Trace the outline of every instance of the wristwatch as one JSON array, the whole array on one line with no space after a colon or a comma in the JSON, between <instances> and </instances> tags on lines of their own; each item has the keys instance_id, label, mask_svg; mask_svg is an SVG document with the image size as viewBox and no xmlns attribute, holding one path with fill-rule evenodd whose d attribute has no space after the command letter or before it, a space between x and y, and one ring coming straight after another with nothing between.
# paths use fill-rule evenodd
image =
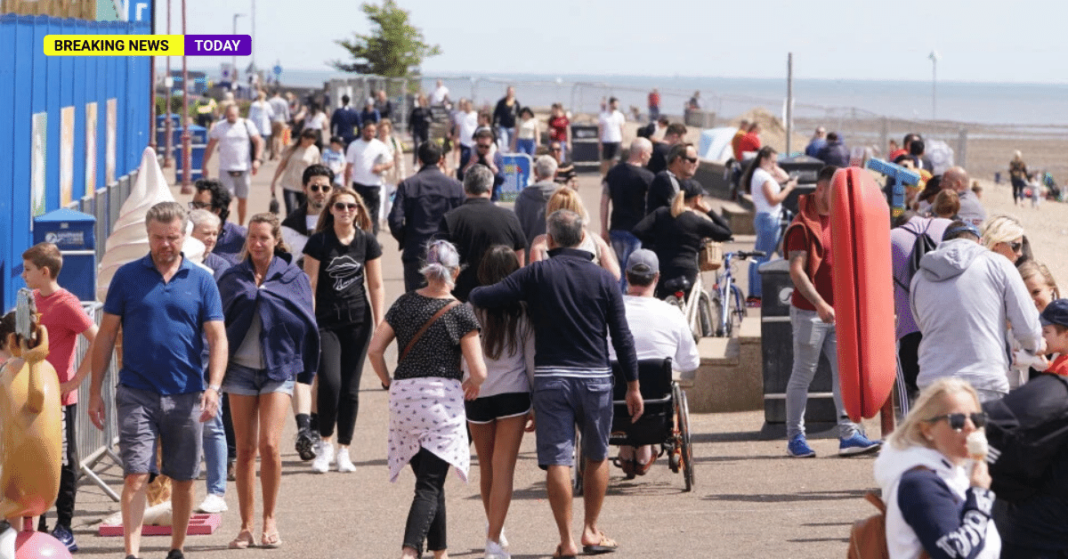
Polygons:
<instances>
[{"instance_id":1,"label":"wristwatch","mask_svg":"<svg viewBox=\"0 0 1068 559\"><path fill-rule=\"evenodd\" d=\"M206 388L214 391L218 394L221 390L221 386L217 385L210 385Z\"/></svg>"}]
</instances>

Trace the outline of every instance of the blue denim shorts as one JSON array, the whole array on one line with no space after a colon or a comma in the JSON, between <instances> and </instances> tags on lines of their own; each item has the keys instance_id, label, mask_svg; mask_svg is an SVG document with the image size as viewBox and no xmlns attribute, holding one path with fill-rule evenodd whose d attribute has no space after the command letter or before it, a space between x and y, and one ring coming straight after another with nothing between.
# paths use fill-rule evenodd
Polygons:
<instances>
[{"instance_id":1,"label":"blue denim shorts","mask_svg":"<svg viewBox=\"0 0 1068 559\"><path fill-rule=\"evenodd\" d=\"M269 393L280 392L292 395L294 389L295 381L292 377L284 382L274 381L268 377L266 370L256 370L232 363L229 363L222 385L222 391L231 394L242 396L256 396Z\"/></svg>"},{"instance_id":2,"label":"blue denim shorts","mask_svg":"<svg viewBox=\"0 0 1068 559\"><path fill-rule=\"evenodd\" d=\"M612 390L614 381L608 376L589 378L557 377L535 377L533 399L536 421L537 454L539 466L543 469L555 465L573 465L576 427L581 434L582 450L585 458L594 461L606 460L608 453L608 444L613 416Z\"/></svg>"}]
</instances>

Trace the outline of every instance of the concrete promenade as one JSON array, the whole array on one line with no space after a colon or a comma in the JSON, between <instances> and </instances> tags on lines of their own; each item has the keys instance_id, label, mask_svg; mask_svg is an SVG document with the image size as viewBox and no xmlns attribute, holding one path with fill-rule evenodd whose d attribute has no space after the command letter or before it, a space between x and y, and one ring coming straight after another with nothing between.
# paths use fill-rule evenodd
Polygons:
<instances>
[{"instance_id":1,"label":"concrete promenade","mask_svg":"<svg viewBox=\"0 0 1068 559\"><path fill-rule=\"evenodd\" d=\"M695 491L684 494L682 474L672 474L662 458L647 476L625 482L619 469L613 468L600 528L621 545L614 557L641 558L678 557L744 557L823 558L844 556L851 522L875 512L862 498L865 490L874 487L871 470L873 457L837 458L837 439L812 440L819 457L807 460L787 458L784 440L760 441L763 412L740 413L691 415L696 473ZM280 549L227 550L227 544L236 534L240 523L235 485L230 482L226 499L231 509L222 515L222 527L212 536L191 536L185 551L190 558L267 557L281 559L397 558L415 479L407 469L396 484L389 484L386 462L387 397L368 364L363 376L360 412L352 450L357 472L317 474L293 452L295 425L288 420L283 437L283 477L277 521L284 544ZM514 498L505 528L514 558L550 557L558 540L545 492L544 474L537 467L532 433L525 437L516 471ZM484 547L485 519L479 494L477 459L473 457L469 483L463 484L453 475L446 486L450 556L481 559ZM74 525L81 558L123 557L121 537L96 537L99 520L119 508L94 485L82 483ZM387 305L403 291L402 270L396 242L384 230L378 239L382 242ZM250 214L267 209L269 183L277 164L268 162L253 181ZM599 179L583 174L579 187L592 219L591 230L598 233ZM169 537L145 537L141 556L147 559L166 556ZM121 490L121 468L111 466L101 476L117 490ZM582 502L576 498L574 534L581 530ZM879 438L877 422L867 422L870 437ZM204 497L204 482L197 482L197 503ZM386 358L391 365L397 360L395 344ZM174 189L179 202L190 200Z\"/></svg>"}]
</instances>

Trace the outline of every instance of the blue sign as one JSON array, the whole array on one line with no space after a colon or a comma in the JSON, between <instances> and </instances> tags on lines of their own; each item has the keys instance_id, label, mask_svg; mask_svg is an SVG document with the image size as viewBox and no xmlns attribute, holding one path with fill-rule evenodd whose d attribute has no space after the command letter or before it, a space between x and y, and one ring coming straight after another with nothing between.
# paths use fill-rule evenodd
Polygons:
<instances>
[{"instance_id":1,"label":"blue sign","mask_svg":"<svg viewBox=\"0 0 1068 559\"><path fill-rule=\"evenodd\" d=\"M134 22L151 21L153 15L152 0L126 0L127 10L127 21Z\"/></svg>"},{"instance_id":2,"label":"blue sign","mask_svg":"<svg viewBox=\"0 0 1068 559\"><path fill-rule=\"evenodd\" d=\"M532 173L533 161L529 155L521 153L503 155L503 173L505 180L501 188L500 201L505 202L514 202L522 190L529 184Z\"/></svg>"},{"instance_id":3,"label":"blue sign","mask_svg":"<svg viewBox=\"0 0 1068 559\"><path fill-rule=\"evenodd\" d=\"M281 68L280 64L276 64L273 68L273 73L277 76L281 75L282 71L282 66Z\"/></svg>"}]
</instances>

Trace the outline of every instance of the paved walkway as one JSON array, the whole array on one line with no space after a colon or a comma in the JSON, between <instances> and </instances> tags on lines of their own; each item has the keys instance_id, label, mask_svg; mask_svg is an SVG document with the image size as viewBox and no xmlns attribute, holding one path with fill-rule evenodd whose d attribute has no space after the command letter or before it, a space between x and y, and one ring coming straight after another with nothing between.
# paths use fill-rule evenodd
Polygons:
<instances>
[{"instance_id":1,"label":"paved walkway","mask_svg":"<svg viewBox=\"0 0 1068 559\"><path fill-rule=\"evenodd\" d=\"M629 482L613 467L600 527L622 546L614 557L831 557L844 555L851 522L875 511L861 499L865 490L872 487L871 457L841 459L836 456L837 440L813 440L819 458L809 460L787 459L784 441L760 441L763 412L691 415L697 481L693 492L684 493L682 475L672 474L662 459L647 476ZM278 514L280 532L285 543L281 549L227 550L226 545L236 534L239 525L236 490L231 482L222 527L214 535L190 537L186 550L189 557L259 557L311 559L397 557L414 483L409 469L396 484L389 484L386 462L387 400L368 364L363 377L361 411L352 448L357 472L316 474L291 449L296 429L290 420L283 436L283 477ZM533 435L523 442L516 473L514 497L506 527L514 558L550 557L558 539L545 492L544 474L536 466ZM472 461L471 480L465 485L452 475L446 486L450 553L454 557L481 558L483 549L485 521L479 494L477 459ZM77 558L122 557L122 539L96 537L98 521L119 508L95 486L82 484L74 528L81 549ZM403 290L402 271L396 243L383 231L384 273L389 303ZM254 179L250 210L263 212L268 204L267 188L276 164L270 163ZM600 189L597 178L583 174L579 187L591 216L596 220ZM170 539L153 537L144 539L142 558L164 557ZM102 477L118 490L121 484L119 467L107 467ZM576 500L575 535L581 527L581 500ZM869 434L878 435L878 425L869 421ZM198 502L203 496L204 484L197 482ZM395 345L386 360L395 363Z\"/></svg>"}]
</instances>

